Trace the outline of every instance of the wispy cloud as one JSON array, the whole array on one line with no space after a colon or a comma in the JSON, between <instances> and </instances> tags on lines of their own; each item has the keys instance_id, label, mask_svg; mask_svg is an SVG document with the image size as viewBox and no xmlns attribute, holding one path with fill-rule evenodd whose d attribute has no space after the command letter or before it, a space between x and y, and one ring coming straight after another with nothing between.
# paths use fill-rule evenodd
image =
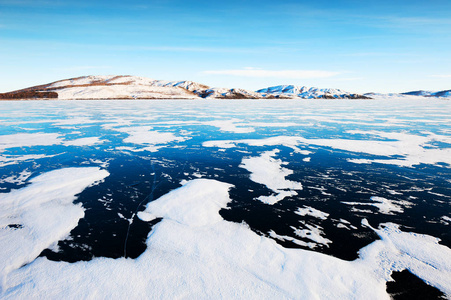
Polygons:
<instances>
[{"instance_id":1,"label":"wispy cloud","mask_svg":"<svg viewBox=\"0 0 451 300\"><path fill-rule=\"evenodd\" d=\"M428 77L439 78L451 78L451 74L440 74L438 75L432 75Z\"/></svg>"},{"instance_id":2,"label":"wispy cloud","mask_svg":"<svg viewBox=\"0 0 451 300\"><path fill-rule=\"evenodd\" d=\"M326 78L335 76L341 74L341 72L328 71L320 70L268 70L249 68L244 69L226 70L215 70L203 71L202 74L219 75L225 75L247 77L255 77L278 78L301 79L322 78Z\"/></svg>"}]
</instances>

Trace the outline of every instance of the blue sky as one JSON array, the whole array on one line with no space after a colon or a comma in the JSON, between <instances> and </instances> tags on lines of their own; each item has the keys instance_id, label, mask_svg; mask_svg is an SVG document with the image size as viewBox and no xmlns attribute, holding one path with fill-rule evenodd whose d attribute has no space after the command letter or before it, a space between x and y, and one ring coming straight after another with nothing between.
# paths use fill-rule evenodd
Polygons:
<instances>
[{"instance_id":1,"label":"blue sky","mask_svg":"<svg viewBox=\"0 0 451 300\"><path fill-rule=\"evenodd\" d=\"M167 80L191 80L218 87L238 87L253 90L279 84L289 84L339 88L354 92L400 92L419 89L432 90L451 89L451 0L416 0L364 1L359 0L275 1L234 0L230 1L130 0L89 1L27 0L0 0L0 93L66 78L88 75L127 74Z\"/></svg>"}]
</instances>

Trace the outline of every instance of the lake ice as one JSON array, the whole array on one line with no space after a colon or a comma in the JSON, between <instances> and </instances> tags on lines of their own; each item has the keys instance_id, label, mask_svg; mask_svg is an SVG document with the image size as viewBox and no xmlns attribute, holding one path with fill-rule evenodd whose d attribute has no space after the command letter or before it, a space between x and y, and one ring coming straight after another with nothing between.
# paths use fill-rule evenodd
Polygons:
<instances>
[{"instance_id":1,"label":"lake ice","mask_svg":"<svg viewBox=\"0 0 451 300\"><path fill-rule=\"evenodd\" d=\"M442 100L400 101L213 100L203 101L177 100L127 101L0 101L0 277L0 296L6 299L37 297L54 298L249 298L253 299L298 298L388 299L387 286L395 272L407 270L449 298L451 293L451 102Z\"/></svg>"}]
</instances>

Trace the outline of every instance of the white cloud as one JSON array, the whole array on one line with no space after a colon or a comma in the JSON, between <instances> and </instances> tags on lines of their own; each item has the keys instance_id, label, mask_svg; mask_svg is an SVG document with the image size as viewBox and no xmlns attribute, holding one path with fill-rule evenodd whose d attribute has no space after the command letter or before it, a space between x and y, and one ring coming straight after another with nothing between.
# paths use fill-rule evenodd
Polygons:
<instances>
[{"instance_id":1,"label":"white cloud","mask_svg":"<svg viewBox=\"0 0 451 300\"><path fill-rule=\"evenodd\" d=\"M429 77L440 78L451 78L451 74L443 74L439 75L432 75Z\"/></svg>"},{"instance_id":2,"label":"white cloud","mask_svg":"<svg viewBox=\"0 0 451 300\"><path fill-rule=\"evenodd\" d=\"M233 70L216 70L204 71L203 74L218 75L229 75L233 76L254 77L270 77L283 78L298 79L321 78L326 78L335 76L341 74L340 72L329 71L319 70L267 70L248 68L243 69Z\"/></svg>"}]
</instances>

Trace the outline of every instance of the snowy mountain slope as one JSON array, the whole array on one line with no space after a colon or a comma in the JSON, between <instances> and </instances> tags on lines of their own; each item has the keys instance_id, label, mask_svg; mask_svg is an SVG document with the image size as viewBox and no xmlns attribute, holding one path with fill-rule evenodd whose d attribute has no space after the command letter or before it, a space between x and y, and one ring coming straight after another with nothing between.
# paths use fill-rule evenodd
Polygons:
<instances>
[{"instance_id":1,"label":"snowy mountain slope","mask_svg":"<svg viewBox=\"0 0 451 300\"><path fill-rule=\"evenodd\" d=\"M287 85L281 85L279 86L274 86L259 90L257 92L265 96L271 95L277 97L283 96L291 98L316 99L368 99L369 97L357 94L351 93L337 89L329 88L321 88L301 86Z\"/></svg>"},{"instance_id":2,"label":"snowy mountain slope","mask_svg":"<svg viewBox=\"0 0 451 300\"><path fill-rule=\"evenodd\" d=\"M52 83L31 87L7 93L0 94L0 99L22 99L49 98L69 100L88 99L373 99L411 99L440 98L451 99L451 90L435 92L419 91L385 94L376 93L356 94L332 88L323 88L289 85L280 85L261 89L256 92L242 89L213 88L193 81L172 81L158 80L142 77L126 75L99 75L97 76L85 76L57 81Z\"/></svg>"},{"instance_id":3,"label":"snowy mountain slope","mask_svg":"<svg viewBox=\"0 0 451 300\"><path fill-rule=\"evenodd\" d=\"M8 94L26 95L35 94L36 98L43 98L38 95L48 95L42 93L57 93L57 99L135 99L189 99L212 98L225 99L248 98L255 98L259 99L264 98L261 94L240 89L234 89L212 88L208 86L191 81L172 81L156 80L143 77L124 75L110 75L106 76L86 76L62 80L48 84L32 87L10 93Z\"/></svg>"},{"instance_id":4,"label":"snowy mountain slope","mask_svg":"<svg viewBox=\"0 0 451 300\"><path fill-rule=\"evenodd\" d=\"M420 90L418 91L414 91L403 93L401 94L406 95L422 96L427 97L451 97L451 90L437 91L426 91Z\"/></svg>"},{"instance_id":5,"label":"snowy mountain slope","mask_svg":"<svg viewBox=\"0 0 451 300\"><path fill-rule=\"evenodd\" d=\"M199 97L192 91L196 88L201 88L202 85L191 82L170 82L155 80L143 77L129 76L117 76L112 75L108 76L88 76L59 81L52 83L45 87L46 91L58 92L58 99L144 99L160 99L173 98L194 99ZM191 90L184 87L190 87Z\"/></svg>"},{"instance_id":6,"label":"snowy mountain slope","mask_svg":"<svg viewBox=\"0 0 451 300\"><path fill-rule=\"evenodd\" d=\"M411 100L419 100L427 98L450 99L451 99L451 90L447 90L435 92L429 91L425 91L419 90L421 91L416 91L401 93L385 93L387 94L379 93L365 93L364 95L372 98L379 99L394 100L398 99Z\"/></svg>"},{"instance_id":7,"label":"snowy mountain slope","mask_svg":"<svg viewBox=\"0 0 451 300\"><path fill-rule=\"evenodd\" d=\"M425 97L423 96L413 95L409 95L398 93L385 93L387 94L381 93L377 93L371 92L373 93L366 93L363 95L374 99L389 100L416 100L425 99Z\"/></svg>"},{"instance_id":8,"label":"snowy mountain slope","mask_svg":"<svg viewBox=\"0 0 451 300\"><path fill-rule=\"evenodd\" d=\"M242 89L236 89L216 88L211 88L204 91L201 96L204 98L228 99L263 99L266 97L261 94L257 92L254 92Z\"/></svg>"}]
</instances>

